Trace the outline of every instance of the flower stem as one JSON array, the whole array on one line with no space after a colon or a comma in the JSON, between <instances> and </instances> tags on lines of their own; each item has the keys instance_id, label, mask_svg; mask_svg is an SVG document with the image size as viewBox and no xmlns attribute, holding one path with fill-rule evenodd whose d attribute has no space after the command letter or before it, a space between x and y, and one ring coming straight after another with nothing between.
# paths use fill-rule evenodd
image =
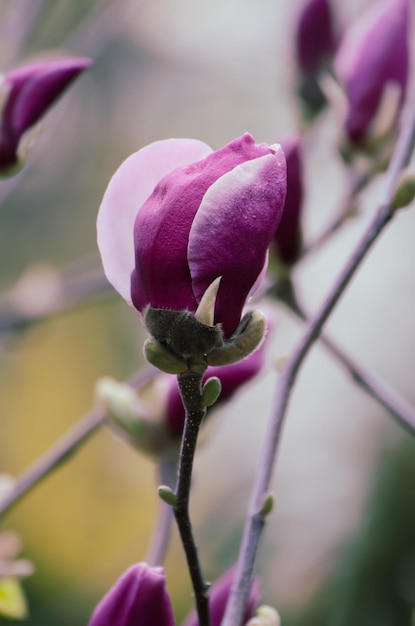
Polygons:
<instances>
[{"instance_id":1,"label":"flower stem","mask_svg":"<svg viewBox=\"0 0 415 626\"><path fill-rule=\"evenodd\" d=\"M189 512L189 500L194 457L200 425L207 411L201 404L201 388L202 374L190 370L178 376L178 383L186 415L180 456L176 494L177 502L173 509L185 553L194 591L199 622L199 626L210 626L210 621L208 597L208 585L205 580L199 559L197 547L194 538Z\"/></svg>"},{"instance_id":2,"label":"flower stem","mask_svg":"<svg viewBox=\"0 0 415 626\"><path fill-rule=\"evenodd\" d=\"M401 171L408 161L413 149L415 138L415 92L407 110L407 118L399 137L395 151L389 166L378 210L374 218L338 277L320 308L308 323L304 333L280 374L276 388L274 403L260 458L261 460L251 494L249 510L245 525L235 578L222 624L222 626L240 626L247 601L253 569L260 538L265 522L265 518L261 510L272 478L290 394L301 366L309 350L320 334L325 323L366 254L393 215L392 202Z\"/></svg>"},{"instance_id":3,"label":"flower stem","mask_svg":"<svg viewBox=\"0 0 415 626\"><path fill-rule=\"evenodd\" d=\"M105 422L106 416L105 410L100 408L94 408L78 421L71 429L24 472L17 480L12 488L0 501L0 517L5 513L34 487L65 462L70 459L98 428ZM147 368L135 375L127 382L137 389L147 383L154 375L155 369Z\"/></svg>"}]
</instances>

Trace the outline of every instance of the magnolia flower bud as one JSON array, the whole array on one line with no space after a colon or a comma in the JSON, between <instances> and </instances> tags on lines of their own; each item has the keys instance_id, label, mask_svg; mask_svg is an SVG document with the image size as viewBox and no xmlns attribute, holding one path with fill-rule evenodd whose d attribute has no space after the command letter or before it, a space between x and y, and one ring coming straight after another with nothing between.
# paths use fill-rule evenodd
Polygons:
<instances>
[{"instance_id":1,"label":"magnolia flower bud","mask_svg":"<svg viewBox=\"0 0 415 626\"><path fill-rule=\"evenodd\" d=\"M311 116L315 115L324 107L326 100L318 81L320 73L329 65L335 51L337 43L332 9L329 0L307 0L298 18L295 35L295 50L299 73L299 81L298 90L307 114Z\"/></svg>"},{"instance_id":2,"label":"magnolia flower bud","mask_svg":"<svg viewBox=\"0 0 415 626\"><path fill-rule=\"evenodd\" d=\"M398 96L392 118L395 123L404 101L407 88L409 61L408 39L409 27L409 0L379 0L357 19L346 33L335 58L335 68L337 75L344 86L348 103L348 109L345 124L346 135L353 143L363 143L368 137L370 127L378 113L387 88L391 83L398 88Z\"/></svg>"},{"instance_id":3,"label":"magnolia flower bud","mask_svg":"<svg viewBox=\"0 0 415 626\"><path fill-rule=\"evenodd\" d=\"M287 191L283 215L279 227L276 232L273 241L276 248L278 259L285 264L290 265L296 262L300 254L302 242L301 225L301 215L303 199L303 177L301 153L301 138L299 134L295 134L281 142L286 159L287 167Z\"/></svg>"},{"instance_id":4,"label":"magnolia flower bud","mask_svg":"<svg viewBox=\"0 0 415 626\"><path fill-rule=\"evenodd\" d=\"M88 626L175 626L169 594L165 586L166 580L163 568L150 566L145 563L138 563L126 571L97 605ZM211 586L210 599L211 626L220 626L233 580L233 573L231 569ZM245 622L252 616L255 605L259 598L258 582L253 581L245 614ZM198 622L197 617L193 611L182 626L197 626Z\"/></svg>"},{"instance_id":5,"label":"magnolia flower bud","mask_svg":"<svg viewBox=\"0 0 415 626\"><path fill-rule=\"evenodd\" d=\"M23 135L37 123L78 75L91 64L91 60L86 58L68 57L42 60L25 65L4 75L0 86L2 101L2 106L0 132L0 175L8 175L13 173L22 165L22 161L19 149Z\"/></svg>"},{"instance_id":6,"label":"magnolia flower bud","mask_svg":"<svg viewBox=\"0 0 415 626\"><path fill-rule=\"evenodd\" d=\"M157 311L196 313L203 296L215 280L221 277L215 300L213 327L220 324L225 338L229 338L238 326L245 303L263 272L267 259L268 247L281 219L286 191L286 170L284 156L280 147L257 144L248 133L214 152L205 144L191 140L170 140L157 142L142 149L124 162L111 180L101 205L98 217L98 243L107 277L124 298L143 313L148 306ZM171 316L171 321L174 326L178 319Z\"/></svg>"}]
</instances>

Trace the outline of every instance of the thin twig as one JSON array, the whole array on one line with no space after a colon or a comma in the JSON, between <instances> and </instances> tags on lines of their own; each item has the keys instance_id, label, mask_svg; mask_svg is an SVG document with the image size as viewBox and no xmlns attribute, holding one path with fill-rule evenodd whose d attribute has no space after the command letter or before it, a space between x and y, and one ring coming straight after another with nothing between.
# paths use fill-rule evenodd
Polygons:
<instances>
[{"instance_id":1,"label":"thin twig","mask_svg":"<svg viewBox=\"0 0 415 626\"><path fill-rule=\"evenodd\" d=\"M308 324L304 333L284 367L278 379L273 407L260 458L261 460L251 495L249 510L245 526L235 579L226 610L222 626L240 626L247 600L256 556L260 538L265 522L265 518L261 510L270 486L279 447L284 420L291 391L301 366L309 350L320 334L325 323L362 260L393 215L392 202L401 171L408 161L412 150L415 137L415 94L408 106L406 121L400 134L387 174L377 213L318 311Z\"/></svg>"},{"instance_id":2,"label":"thin twig","mask_svg":"<svg viewBox=\"0 0 415 626\"><path fill-rule=\"evenodd\" d=\"M403 398L387 384L351 357L334 341L323 332L320 337L320 341L326 348L329 352L348 372L356 383L377 402L387 410L393 418L412 435L415 435L415 409L407 400ZM309 322L309 317L299 303L290 279L288 279L282 288L278 289L270 290L270 293L276 292L277 298L292 312L299 318L305 322Z\"/></svg>"},{"instance_id":3,"label":"thin twig","mask_svg":"<svg viewBox=\"0 0 415 626\"><path fill-rule=\"evenodd\" d=\"M174 513L185 553L194 591L196 607L200 626L210 626L210 620L208 594L209 587L204 578L193 533L189 512L189 501L194 457L200 425L206 413L206 409L201 406L201 386L202 376L189 370L183 374L178 375L178 383L186 415L180 455L176 493L177 502L174 507Z\"/></svg>"},{"instance_id":4,"label":"thin twig","mask_svg":"<svg viewBox=\"0 0 415 626\"><path fill-rule=\"evenodd\" d=\"M369 184L377 170L373 168L362 172L352 173L350 189L342 203L338 212L332 220L318 236L311 243L304 245L299 262L302 262L309 254L317 251L339 230L348 219L354 215L356 210L354 206L357 195Z\"/></svg>"},{"instance_id":5,"label":"thin twig","mask_svg":"<svg viewBox=\"0 0 415 626\"><path fill-rule=\"evenodd\" d=\"M70 430L36 461L17 479L12 488L0 501L0 517L4 514L34 487L61 465L72 457L89 438L104 422L106 418L106 410L99 408L94 408L76 423ZM146 384L154 376L155 368L146 368L127 381L131 386L138 388Z\"/></svg>"},{"instance_id":6,"label":"thin twig","mask_svg":"<svg viewBox=\"0 0 415 626\"><path fill-rule=\"evenodd\" d=\"M61 270L56 276L57 286L56 295L42 311L35 308L32 312L27 305L22 311L17 303L21 298L15 298L19 291L19 281L8 292L0 294L0 333L10 334L24 330L39 322L47 321L51 317L64 314L77 307L84 306L105 297L111 297L115 292L109 284L102 270L94 259L86 257L75 264L71 264ZM46 275L45 281L49 280Z\"/></svg>"}]
</instances>

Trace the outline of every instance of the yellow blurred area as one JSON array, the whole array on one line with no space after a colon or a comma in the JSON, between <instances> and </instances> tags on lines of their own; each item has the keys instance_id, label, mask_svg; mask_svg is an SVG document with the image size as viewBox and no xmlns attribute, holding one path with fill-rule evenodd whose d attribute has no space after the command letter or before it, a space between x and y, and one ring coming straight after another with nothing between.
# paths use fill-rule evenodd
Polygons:
<instances>
[{"instance_id":1,"label":"yellow blurred area","mask_svg":"<svg viewBox=\"0 0 415 626\"><path fill-rule=\"evenodd\" d=\"M152 463L140 457L123 443L106 432L100 432L92 437L79 452L16 507L8 522L18 527L25 540L27 553L40 555L43 563L64 577L102 587L106 569L111 563L110 572L117 559L121 565L133 554L139 559L144 555L156 507L156 500L153 482L154 469ZM30 332L21 340L7 368L3 367L0 390L6 428L1 442L3 470L18 474L55 442L92 404L94 381L112 368L111 341L105 341L105 311L92 310L51 322Z\"/></svg>"}]
</instances>

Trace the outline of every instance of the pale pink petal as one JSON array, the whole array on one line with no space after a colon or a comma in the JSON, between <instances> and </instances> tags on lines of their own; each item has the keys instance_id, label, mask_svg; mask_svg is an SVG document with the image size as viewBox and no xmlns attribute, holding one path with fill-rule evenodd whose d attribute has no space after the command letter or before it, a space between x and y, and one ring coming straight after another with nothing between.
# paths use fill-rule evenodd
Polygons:
<instances>
[{"instance_id":1,"label":"pale pink petal","mask_svg":"<svg viewBox=\"0 0 415 626\"><path fill-rule=\"evenodd\" d=\"M215 315L222 324L227 337L237 328L246 299L262 270L266 259L267 250L281 218L286 194L286 171L285 158L280 146L275 146L269 154L239 165L216 181L205 194L191 228L188 249L188 257L194 294L198 302L215 277L222 276L216 303Z\"/></svg>"},{"instance_id":2,"label":"pale pink petal","mask_svg":"<svg viewBox=\"0 0 415 626\"><path fill-rule=\"evenodd\" d=\"M201 141L189 139L170 139L152 143L132 155L124 161L112 178L105 192L98 214L97 227L98 245L101 255L105 273L109 281L127 302L131 304L130 285L130 276L134 266L134 243L133 238L135 218L139 209L150 195L158 182L175 168L189 164L204 158L212 152L211 148Z\"/></svg>"}]
</instances>

